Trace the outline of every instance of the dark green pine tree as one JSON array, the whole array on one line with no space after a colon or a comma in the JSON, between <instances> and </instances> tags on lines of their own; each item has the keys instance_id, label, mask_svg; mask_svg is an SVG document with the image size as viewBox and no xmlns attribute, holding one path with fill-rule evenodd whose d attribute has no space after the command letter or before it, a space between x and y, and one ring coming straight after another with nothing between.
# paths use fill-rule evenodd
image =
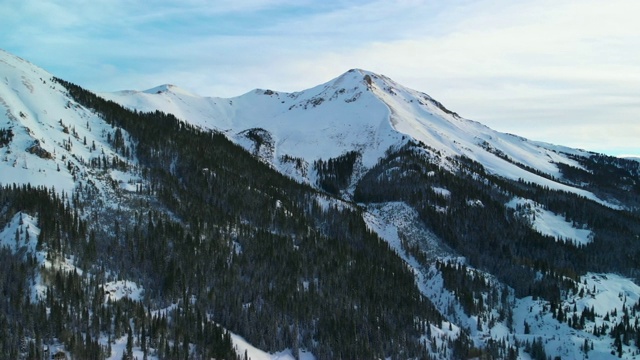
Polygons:
<instances>
[{"instance_id":1,"label":"dark green pine tree","mask_svg":"<svg viewBox=\"0 0 640 360\"><path fill-rule=\"evenodd\" d=\"M133 359L133 333L131 328L129 325L127 332L127 339L126 348L124 352L123 353L123 359L125 359L129 360Z\"/></svg>"}]
</instances>

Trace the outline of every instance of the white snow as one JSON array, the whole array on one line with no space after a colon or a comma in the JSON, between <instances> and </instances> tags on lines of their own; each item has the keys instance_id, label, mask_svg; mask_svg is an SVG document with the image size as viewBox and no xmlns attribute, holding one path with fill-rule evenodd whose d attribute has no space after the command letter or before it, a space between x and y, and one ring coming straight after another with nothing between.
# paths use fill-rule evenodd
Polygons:
<instances>
[{"instance_id":1,"label":"white snow","mask_svg":"<svg viewBox=\"0 0 640 360\"><path fill-rule=\"evenodd\" d=\"M513 345L515 339L522 342L526 340L542 339L547 355L553 357L558 356L569 359L582 359L584 354L582 349L585 339L595 348L587 353L591 359L616 359L618 354L612 356L613 340L607 333L598 337L592 335L594 323L587 323L583 330L574 329L565 322L559 323L549 311L549 302L541 300L535 300L530 297L520 299L513 297L513 289L507 300L513 309L513 331L507 327L506 321L496 321L494 326L489 329L487 320L490 316L496 319L500 316L495 308L483 313L482 330L477 329L478 316L466 314L453 293L446 289L441 275L434 266L424 268L410 255L403 248L402 239L413 245L413 241L426 243L425 251L441 244L435 236L416 227L417 213L404 203L386 203L368 206L364 218L369 227L383 238L405 261L415 274L417 284L421 292L430 299L439 310L448 320L453 322L454 333L448 334L448 323L432 326L431 330L436 339L437 346L442 346L440 336L454 336L461 327L467 329L476 346L483 346L489 339L504 340ZM623 318L623 304L628 308L640 300L640 287L631 280L614 274L597 274L589 273L579 279L579 289L575 293L565 294L561 306L570 309L575 305L579 316L584 308L594 307L596 314L595 325L600 326L606 322L610 328ZM466 264L465 258L447 256L447 248L433 251L429 255L443 260L461 264ZM467 266L468 270L480 274L495 287L507 288L492 276ZM624 345L623 359L634 359L632 347ZM520 347L519 359L530 359L529 355ZM516 203L526 203L525 199L514 199L510 203L514 208ZM524 324L525 320L530 327L530 334L524 334ZM560 227L566 227L572 224L564 223ZM609 321L604 320L606 314L609 314ZM617 314L615 318L612 314L614 308ZM434 340L424 337L427 342ZM543 214L541 219L548 220ZM567 316L573 316L571 310Z\"/></svg>"},{"instance_id":2,"label":"white snow","mask_svg":"<svg viewBox=\"0 0 640 360\"><path fill-rule=\"evenodd\" d=\"M589 307L593 306L596 313L601 315L615 308L621 317L622 311L622 307L626 302L626 306L631 306L640 300L640 287L631 280L616 274L604 274L588 273L584 276L580 280L587 283L582 286L585 290L593 290L595 287L595 294L582 297L575 296L570 300L576 302L579 308Z\"/></svg>"},{"instance_id":3,"label":"white snow","mask_svg":"<svg viewBox=\"0 0 640 360\"><path fill-rule=\"evenodd\" d=\"M562 241L578 245L586 245L592 241L594 235L591 230L584 227L577 227L571 222L567 221L564 217L547 210L541 205L531 200L515 197L505 205L516 210L519 206L520 210L519 214L525 217L530 221L532 228L541 234L553 237L558 241Z\"/></svg>"},{"instance_id":4,"label":"white snow","mask_svg":"<svg viewBox=\"0 0 640 360\"><path fill-rule=\"evenodd\" d=\"M46 267L51 267L51 262L46 259L47 255L47 251L37 251L37 241L40 231L37 225L37 218L22 212L17 212L0 232L0 247L6 248L15 254L21 254L23 260L27 260L28 255L34 256L38 264L44 265ZM46 286L43 282L42 276L39 272L30 285L31 294L30 298L32 302L36 302L40 298L46 293Z\"/></svg>"},{"instance_id":5,"label":"white snow","mask_svg":"<svg viewBox=\"0 0 640 360\"><path fill-rule=\"evenodd\" d=\"M419 224L417 212L405 203L395 202L374 205L370 205L363 216L368 227L375 232L390 245L393 250L402 258L414 273L417 285L422 294L434 301L435 298L432 285L430 285L429 272L431 268L425 268L411 255L403 247L403 239L412 245L416 242L423 245L422 250L429 256L433 258L445 255L449 250L442 247L441 241L429 230L418 225ZM431 338L424 334L422 339L431 344L435 338L435 345L439 349L444 345L446 339L457 339L460 334L460 322L444 322L435 326L431 324ZM454 297L440 285L435 293L450 298ZM445 315L444 309L434 302L437 308ZM459 257L458 261L465 261ZM449 300L445 306L451 302Z\"/></svg>"},{"instance_id":6,"label":"white snow","mask_svg":"<svg viewBox=\"0 0 640 360\"><path fill-rule=\"evenodd\" d=\"M599 274L589 273L580 279L579 291L575 294L567 294L561 304L564 309L568 310L565 317L572 317L574 305L578 319L583 309L593 306L596 314L595 323L587 321L583 330L577 330L569 326L566 322L559 323L549 311L549 303L542 300L535 300L530 297L522 299L517 299L514 309L514 321L518 340L531 340L542 337L547 355L558 356L565 358L583 358L584 353L581 348L586 340L593 344L594 349L587 352L590 359L618 359L617 353L612 355L614 339L607 333L597 337L592 334L594 325L599 326L606 325L610 329L622 320L623 312L623 305L628 308L638 302L640 291L640 287L629 279L613 274ZM635 359L639 357L632 352L630 346L624 345L622 359ZM525 320L530 326L530 334L524 334L524 324ZM632 324L640 317L640 313L630 318ZM617 316L611 315L615 309ZM609 320L604 319L608 312Z\"/></svg>"},{"instance_id":7,"label":"white snow","mask_svg":"<svg viewBox=\"0 0 640 360\"><path fill-rule=\"evenodd\" d=\"M444 198L448 198L451 196L451 192L447 189L439 187L435 187L436 186L432 187L433 192Z\"/></svg>"},{"instance_id":8,"label":"white snow","mask_svg":"<svg viewBox=\"0 0 640 360\"><path fill-rule=\"evenodd\" d=\"M105 159L110 162L114 156L124 159L114 152L108 141L109 134L114 132L114 128L97 115L76 103L68 96L65 88L51 80L52 75L26 61L0 50L0 128L13 131L13 139L5 146L0 147L0 185L23 184L53 188L60 194L64 192L70 194L78 184L90 181L95 184L100 192L109 191L110 186L102 170L90 168L89 164L92 159ZM130 190L127 178L122 174L112 174L124 182L125 188ZM41 157L26 150L31 148L41 150ZM125 144L129 146L128 135L123 131Z\"/></svg>"},{"instance_id":9,"label":"white snow","mask_svg":"<svg viewBox=\"0 0 640 360\"><path fill-rule=\"evenodd\" d=\"M450 250L444 247L441 240L430 230L423 226L417 212L411 207L405 203L401 202L390 202L381 204L372 204L367 207L367 211L363 214L364 220L368 227L376 233L384 240L388 242L397 253L403 255L404 261L409 261L416 270L420 265L412 259L408 257L403 249L401 237L411 244L417 243L421 243L425 246L421 250L428 254L432 258L451 254Z\"/></svg>"},{"instance_id":10,"label":"white snow","mask_svg":"<svg viewBox=\"0 0 640 360\"><path fill-rule=\"evenodd\" d=\"M473 207L478 207L483 208L484 206L484 205L481 200L475 199L468 199L466 202L468 206Z\"/></svg>"},{"instance_id":11,"label":"white snow","mask_svg":"<svg viewBox=\"0 0 640 360\"><path fill-rule=\"evenodd\" d=\"M81 275L83 271L75 266L73 257L57 256L58 255L49 256L49 252L47 248L37 249L38 237L41 229L37 226L38 218L22 212L17 212L0 232L0 247L7 248L14 254L21 255L23 260L27 260L27 256L33 256L37 264L44 269L51 269L66 272L76 272ZM48 285L44 283L41 273L37 273L30 285L31 296L30 297L31 301L35 302L44 296Z\"/></svg>"},{"instance_id":12,"label":"white snow","mask_svg":"<svg viewBox=\"0 0 640 360\"><path fill-rule=\"evenodd\" d=\"M28 253L35 255L36 251L37 241L40 231L37 225L37 218L34 217L22 212L17 212L0 232L0 247L5 247L9 249L15 254L23 251L25 259Z\"/></svg>"},{"instance_id":13,"label":"white snow","mask_svg":"<svg viewBox=\"0 0 640 360\"><path fill-rule=\"evenodd\" d=\"M273 354L272 354L259 349L249 343L242 337L236 334L230 332L231 338L235 349L238 355L242 358L246 353L250 360L294 360L295 358L290 348ZM308 352L301 350L299 354L299 360L315 360L315 356Z\"/></svg>"},{"instance_id":14,"label":"white snow","mask_svg":"<svg viewBox=\"0 0 640 360\"><path fill-rule=\"evenodd\" d=\"M141 301L144 293L143 289L134 282L125 280L120 280L116 281L108 282L102 285L103 290L105 293L105 301L117 301L126 298L136 301Z\"/></svg>"},{"instance_id":15,"label":"white snow","mask_svg":"<svg viewBox=\"0 0 640 360\"><path fill-rule=\"evenodd\" d=\"M137 186L142 184L142 180L140 177L130 173L117 170L111 170L110 173L111 178L119 184L120 188L124 190L133 192L137 190Z\"/></svg>"},{"instance_id":16,"label":"white snow","mask_svg":"<svg viewBox=\"0 0 640 360\"><path fill-rule=\"evenodd\" d=\"M111 354L105 360L119 360L123 359L123 355L126 350L127 339L127 335L125 335L116 339L112 339L111 348ZM134 359L143 359L144 354L140 347L134 346L132 347ZM101 337L100 342L103 345L107 345L107 341L108 341L105 337ZM149 360L154 360L158 359L158 356L148 355L147 358Z\"/></svg>"}]
</instances>

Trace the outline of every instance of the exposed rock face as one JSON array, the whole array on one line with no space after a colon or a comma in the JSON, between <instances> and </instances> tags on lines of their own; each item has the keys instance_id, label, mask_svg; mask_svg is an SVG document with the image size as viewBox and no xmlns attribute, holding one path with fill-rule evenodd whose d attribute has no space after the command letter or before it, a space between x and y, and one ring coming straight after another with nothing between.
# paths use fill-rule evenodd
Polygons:
<instances>
[{"instance_id":1,"label":"exposed rock face","mask_svg":"<svg viewBox=\"0 0 640 360\"><path fill-rule=\"evenodd\" d=\"M43 148L42 147L39 140L35 140L33 144L33 145L26 149L27 152L35 155L41 158L46 159L52 159L55 157L51 153Z\"/></svg>"}]
</instances>

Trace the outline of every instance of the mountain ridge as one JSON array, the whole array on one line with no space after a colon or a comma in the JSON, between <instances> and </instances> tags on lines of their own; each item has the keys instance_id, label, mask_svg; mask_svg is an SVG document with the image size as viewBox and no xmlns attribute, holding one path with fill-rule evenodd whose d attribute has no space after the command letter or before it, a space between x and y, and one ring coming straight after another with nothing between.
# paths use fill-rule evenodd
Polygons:
<instances>
[{"instance_id":1,"label":"mountain ridge","mask_svg":"<svg viewBox=\"0 0 640 360\"><path fill-rule=\"evenodd\" d=\"M336 158L351 151L360 153L360 166L370 168L378 162L389 148L401 148L409 138L427 145L440 154L442 167L456 168L448 159L457 156L464 156L480 163L493 173L513 180L524 179L560 190L573 192L611 206L619 206L614 199L601 199L595 195L561 180L562 176L557 163L578 168L583 168L573 157L588 157L595 153L527 139L516 135L497 132L478 122L462 118L425 93L406 88L385 76L359 69L352 69L327 82L303 91L289 93L257 89L229 99L193 96L187 98L170 91L152 94L132 93L102 93L101 96L141 112L158 110L174 114L184 121L203 128L221 131L256 154L260 152L255 141L249 141L241 135L252 129L262 129L268 131L271 142L266 143L272 148L264 154L262 159L276 168L300 181L314 183L315 179L307 177L300 171L293 171L286 162L281 161L282 157L302 159L309 168L316 160Z\"/></svg>"}]
</instances>

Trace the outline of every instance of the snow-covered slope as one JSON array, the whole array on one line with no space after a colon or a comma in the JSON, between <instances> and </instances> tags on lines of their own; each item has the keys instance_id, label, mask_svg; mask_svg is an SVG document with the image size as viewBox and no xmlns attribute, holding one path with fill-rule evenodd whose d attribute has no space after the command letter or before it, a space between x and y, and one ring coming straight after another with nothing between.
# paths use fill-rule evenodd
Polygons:
<instances>
[{"instance_id":1,"label":"snow-covered slope","mask_svg":"<svg viewBox=\"0 0 640 360\"><path fill-rule=\"evenodd\" d=\"M334 158L351 151L358 151L361 155L361 167L368 168L376 164L389 148L400 146L410 139L421 142L440 154L441 165L446 168L455 168L450 159L455 156L465 156L484 165L488 172L514 180L523 179L556 189L570 191L601 202L596 196L584 190L552 180L563 176L555 163L563 163L581 169L579 164L567 155L587 156L592 155L585 151L528 140L514 135L497 132L477 122L462 118L426 94L406 88L384 76L358 69L353 69L326 83L301 92L287 93L258 89L237 97L227 99L197 96L172 85L164 85L145 91L126 91L99 94L130 108L146 111L159 110L173 114L185 121L202 127L221 131L283 172L304 181L313 182L313 173L291 169L284 157L304 160L306 170L316 160ZM247 136L252 129L261 129L261 136Z\"/></svg>"},{"instance_id":2,"label":"snow-covered slope","mask_svg":"<svg viewBox=\"0 0 640 360\"><path fill-rule=\"evenodd\" d=\"M52 75L24 60L0 50L0 143L0 185L27 184L52 188L59 192L71 193L77 185L92 185L100 194L110 190L112 181L116 182L124 175L101 170L96 161L111 161L115 158L130 162L114 151L108 137L113 135L114 129L96 114L79 105L68 96L65 88L52 80Z\"/></svg>"},{"instance_id":3,"label":"snow-covered slope","mask_svg":"<svg viewBox=\"0 0 640 360\"><path fill-rule=\"evenodd\" d=\"M555 238L558 241L563 241L578 245L586 245L592 241L594 235L592 231L582 226L578 226L567 221L563 217L553 213L545 209L533 201L519 198L513 198L507 205L508 208L516 209L519 215L527 219L535 230L541 234Z\"/></svg>"}]
</instances>

